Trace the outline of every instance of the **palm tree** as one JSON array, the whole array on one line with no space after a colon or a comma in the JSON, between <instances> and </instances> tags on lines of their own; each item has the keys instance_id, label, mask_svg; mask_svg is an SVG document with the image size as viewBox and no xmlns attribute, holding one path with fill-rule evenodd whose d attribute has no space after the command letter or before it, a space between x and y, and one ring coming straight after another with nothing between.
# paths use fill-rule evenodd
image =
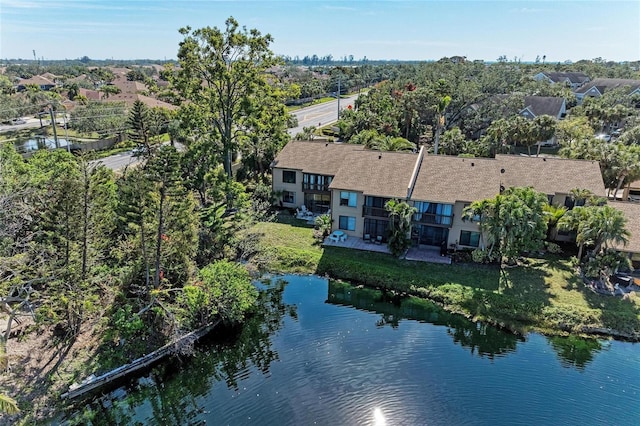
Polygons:
<instances>
[{"instance_id":1,"label":"palm tree","mask_svg":"<svg viewBox=\"0 0 640 426\"><path fill-rule=\"evenodd\" d=\"M594 237L594 248L592 252L594 258L601 250L606 251L613 242L614 245L621 244L626 245L631 234L626 228L626 219L623 213L619 210L607 205L596 207L594 228L595 232Z\"/></svg>"},{"instance_id":2,"label":"palm tree","mask_svg":"<svg viewBox=\"0 0 640 426\"><path fill-rule=\"evenodd\" d=\"M489 251L490 255L495 244L495 236L491 222L494 217L495 207L494 199L486 199L482 200L476 201L464 209L462 218L466 221L472 221L479 218L480 236L479 246L484 249L488 245L490 246Z\"/></svg>"},{"instance_id":3,"label":"palm tree","mask_svg":"<svg viewBox=\"0 0 640 426\"><path fill-rule=\"evenodd\" d=\"M601 251L606 251L612 243L617 244L627 244L630 233L625 228L626 220L622 212L610 206L606 205L601 206L595 205L590 206L577 207L569 211L559 220L558 225L561 229L572 230L576 232L576 243L579 247L578 259L581 259L584 245L593 245L594 247L589 256L594 259Z\"/></svg>"},{"instance_id":4,"label":"palm tree","mask_svg":"<svg viewBox=\"0 0 640 426\"><path fill-rule=\"evenodd\" d=\"M595 194L591 191L587 189L578 188L570 189L570 196L574 203L574 205L579 206L584 205L586 201L592 198Z\"/></svg>"},{"instance_id":5,"label":"palm tree","mask_svg":"<svg viewBox=\"0 0 640 426\"><path fill-rule=\"evenodd\" d=\"M547 205L544 208L547 221L547 241L554 241L557 237L558 232L558 228L557 224L567 211L567 208L563 206Z\"/></svg>"},{"instance_id":6,"label":"palm tree","mask_svg":"<svg viewBox=\"0 0 640 426\"><path fill-rule=\"evenodd\" d=\"M409 246L410 242L408 235L411 229L411 219L413 214L418 210L406 203L391 199L385 204L385 208L389 213L389 220L390 234L388 244L390 252L395 256L401 256Z\"/></svg>"},{"instance_id":7,"label":"palm tree","mask_svg":"<svg viewBox=\"0 0 640 426\"><path fill-rule=\"evenodd\" d=\"M388 136L383 139L379 140L376 145L376 148L382 151L411 151L415 149L416 145L408 140L401 137L390 137Z\"/></svg>"},{"instance_id":8,"label":"palm tree","mask_svg":"<svg viewBox=\"0 0 640 426\"><path fill-rule=\"evenodd\" d=\"M440 134L441 130L444 126L445 122L445 118L444 116L446 109L450 103L452 99L450 96L443 96L440 100L436 106L436 130L434 148L434 154L438 156L438 150Z\"/></svg>"},{"instance_id":9,"label":"palm tree","mask_svg":"<svg viewBox=\"0 0 640 426\"><path fill-rule=\"evenodd\" d=\"M11 415L20 412L17 402L12 398L4 394L0 394L0 412Z\"/></svg>"}]
</instances>

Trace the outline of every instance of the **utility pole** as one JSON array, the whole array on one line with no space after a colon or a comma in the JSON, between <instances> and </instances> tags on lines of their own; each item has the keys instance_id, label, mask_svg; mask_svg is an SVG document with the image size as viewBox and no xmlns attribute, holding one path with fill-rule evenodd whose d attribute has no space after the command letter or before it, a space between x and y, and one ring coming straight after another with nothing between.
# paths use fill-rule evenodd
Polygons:
<instances>
[{"instance_id":1,"label":"utility pole","mask_svg":"<svg viewBox=\"0 0 640 426\"><path fill-rule=\"evenodd\" d=\"M59 148L59 141L58 141L56 125L54 113L52 104L49 107L49 112L50 114L52 127L55 144L56 148Z\"/></svg>"},{"instance_id":2,"label":"utility pole","mask_svg":"<svg viewBox=\"0 0 640 426\"><path fill-rule=\"evenodd\" d=\"M68 152L70 153L70 141L68 135L67 128L66 115L66 108L65 106L65 111L63 115L63 120L65 135L67 151Z\"/></svg>"},{"instance_id":3,"label":"utility pole","mask_svg":"<svg viewBox=\"0 0 640 426\"><path fill-rule=\"evenodd\" d=\"M337 117L338 121L340 118L340 104L341 86L341 79L339 76L338 80L338 84L337 99L338 100L337 105L338 106Z\"/></svg>"}]
</instances>

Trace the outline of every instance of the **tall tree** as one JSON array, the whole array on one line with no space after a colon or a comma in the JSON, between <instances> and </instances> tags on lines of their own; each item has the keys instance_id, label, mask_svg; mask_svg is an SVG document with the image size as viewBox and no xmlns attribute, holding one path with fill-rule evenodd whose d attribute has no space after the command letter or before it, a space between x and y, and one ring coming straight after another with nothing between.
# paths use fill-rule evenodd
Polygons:
<instances>
[{"instance_id":1,"label":"tall tree","mask_svg":"<svg viewBox=\"0 0 640 426\"><path fill-rule=\"evenodd\" d=\"M481 230L486 235L486 239L491 246L489 252L491 256L494 246L500 255L506 257L508 262L513 262L522 251L530 251L539 249L542 245L547 232L547 224L544 209L548 203L546 195L538 192L530 187L512 187L491 199L476 201L466 208L463 213L465 218L470 219L479 216Z\"/></svg>"},{"instance_id":2,"label":"tall tree","mask_svg":"<svg viewBox=\"0 0 640 426\"><path fill-rule=\"evenodd\" d=\"M410 242L409 234L411 227L411 219L417 208L408 205L407 203L392 199L385 204L385 208L389 213L389 219L390 233L388 243L389 251L395 256L402 256L409 246Z\"/></svg>"},{"instance_id":3,"label":"tall tree","mask_svg":"<svg viewBox=\"0 0 640 426\"><path fill-rule=\"evenodd\" d=\"M228 176L232 176L231 164L233 152L238 149L240 141L247 132L246 119L252 112L252 104L260 101L255 95L269 96L268 84L265 71L279 62L269 48L273 38L269 35L263 35L256 29L248 30L244 27L240 28L238 22L231 16L226 21L224 30L209 27L193 30L189 27L181 28L180 32L184 37L179 46L178 57L180 66L176 73L174 84L181 94L194 106L194 110L202 116L201 122L205 127L201 131L205 133L213 133L209 142L213 149L217 143L222 154L224 167Z\"/></svg>"},{"instance_id":4,"label":"tall tree","mask_svg":"<svg viewBox=\"0 0 640 426\"><path fill-rule=\"evenodd\" d=\"M128 137L144 149L144 153L147 155L151 153L150 138L151 128L150 109L141 101L136 99L129 113L128 119L127 121L130 129L128 132Z\"/></svg>"}]
</instances>

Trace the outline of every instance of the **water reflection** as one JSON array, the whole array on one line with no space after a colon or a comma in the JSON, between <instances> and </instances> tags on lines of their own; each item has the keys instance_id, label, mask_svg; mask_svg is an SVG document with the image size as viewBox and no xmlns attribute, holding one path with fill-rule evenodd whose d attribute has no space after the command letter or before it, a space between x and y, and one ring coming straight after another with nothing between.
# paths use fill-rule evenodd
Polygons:
<instances>
[{"instance_id":1,"label":"water reflection","mask_svg":"<svg viewBox=\"0 0 640 426\"><path fill-rule=\"evenodd\" d=\"M26 141L15 142L14 145L17 151L21 153L45 149L52 149L56 148L56 144L55 140L51 137L44 137L40 136L32 139L24 140ZM65 148L69 144L65 138L58 138L58 143L57 147Z\"/></svg>"},{"instance_id":2,"label":"water reflection","mask_svg":"<svg viewBox=\"0 0 640 426\"><path fill-rule=\"evenodd\" d=\"M447 327L447 333L452 337L454 342L470 350L474 354L492 359L497 356L514 351L518 342L523 342L523 338L482 323L474 323L459 315L446 312L438 306L428 301L419 298L391 296L380 291L368 288L356 287L345 283L329 281L327 303L352 306L358 309L373 311L381 315L375 325L379 327L389 326L396 329L403 319L417 320Z\"/></svg>"},{"instance_id":3,"label":"water reflection","mask_svg":"<svg viewBox=\"0 0 640 426\"><path fill-rule=\"evenodd\" d=\"M596 354L603 349L602 342L596 339L587 339L574 336L560 337L562 336L552 336L547 339L559 357L563 366L568 367L574 367L580 370L584 370L585 366L591 362Z\"/></svg>"},{"instance_id":4,"label":"water reflection","mask_svg":"<svg viewBox=\"0 0 640 426\"><path fill-rule=\"evenodd\" d=\"M258 286L260 291L256 310L243 326L232 329L216 329L197 347L195 355L184 362L178 358L154 368L148 375L110 393L93 400L81 410L68 413L69 424L113 425L118 424L149 424L176 425L197 424L196 419L207 412L202 407L201 398L211 395L213 383L224 382L228 388L238 391L240 382L256 369L268 376L271 363L279 359L278 354L273 348L272 337L282 326L286 315L297 318L296 306L284 304L282 298L286 282L279 280L274 281L264 280ZM135 420L143 418L144 423Z\"/></svg>"}]
</instances>

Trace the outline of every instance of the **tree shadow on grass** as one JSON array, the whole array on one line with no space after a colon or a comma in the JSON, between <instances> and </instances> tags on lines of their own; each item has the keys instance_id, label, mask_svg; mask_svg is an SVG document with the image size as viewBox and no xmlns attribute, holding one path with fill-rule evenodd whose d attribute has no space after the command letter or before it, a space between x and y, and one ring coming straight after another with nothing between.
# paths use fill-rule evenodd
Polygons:
<instances>
[{"instance_id":1,"label":"tree shadow on grass","mask_svg":"<svg viewBox=\"0 0 640 426\"><path fill-rule=\"evenodd\" d=\"M287 209L281 209L276 214L275 222L289 225L294 227L309 228L314 228L314 225L309 223L306 219L299 219L294 215Z\"/></svg>"},{"instance_id":2,"label":"tree shadow on grass","mask_svg":"<svg viewBox=\"0 0 640 426\"><path fill-rule=\"evenodd\" d=\"M499 268L491 266L470 264L438 264L425 262L401 260L389 254L357 250L338 247L325 247L316 270L317 274L324 275L358 284L403 292L415 292L415 289L436 287L447 284L460 285L466 287L495 291L499 289Z\"/></svg>"},{"instance_id":3,"label":"tree shadow on grass","mask_svg":"<svg viewBox=\"0 0 640 426\"><path fill-rule=\"evenodd\" d=\"M623 334L621 337L626 337L635 340L640 339L640 302L637 297L635 299L625 298L621 296L613 296L594 293L585 286L582 291L585 293L585 299L590 307L600 311L600 320L604 328L614 330Z\"/></svg>"},{"instance_id":4,"label":"tree shadow on grass","mask_svg":"<svg viewBox=\"0 0 640 426\"><path fill-rule=\"evenodd\" d=\"M549 292L549 286L545 278L549 277L550 273L541 268L541 263L534 260L527 265L523 265L511 268L502 268L500 272L500 293L514 298L520 300L543 305L549 305L551 297L555 297Z\"/></svg>"}]
</instances>

